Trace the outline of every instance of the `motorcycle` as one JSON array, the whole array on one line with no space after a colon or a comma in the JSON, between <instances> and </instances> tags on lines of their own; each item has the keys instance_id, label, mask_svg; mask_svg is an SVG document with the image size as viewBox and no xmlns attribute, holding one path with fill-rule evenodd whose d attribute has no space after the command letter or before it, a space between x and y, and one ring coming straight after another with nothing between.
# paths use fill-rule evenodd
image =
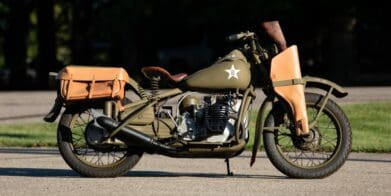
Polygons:
<instances>
[{"instance_id":1,"label":"motorcycle","mask_svg":"<svg viewBox=\"0 0 391 196\"><path fill-rule=\"evenodd\" d=\"M345 162L351 149L352 135L349 121L341 108L331 99L332 95L338 98L345 97L348 93L340 86L325 79L301 75L297 46L293 45L280 52L276 45L267 48L262 46L256 34L248 31L229 36L228 40L240 43L240 47L236 48L210 66L188 76L184 73L173 75L161 67L143 67L141 71L150 83L150 89L145 89L129 76L123 68L111 67L66 66L57 75L58 86L57 97L53 108L45 118L46 122L54 122L61 112L62 107L65 107L57 128L58 148L64 160L71 168L82 176L95 177L115 177L125 174L137 164L144 153L157 154L180 158L218 158L225 159L227 166L227 174L232 175L229 165L229 159L239 155L243 152L250 138L249 124L252 112L251 107L256 95L253 85L254 78L261 77L261 82L256 85L261 87L266 97L258 110L256 121L250 165L254 164L263 138L263 146L270 161L280 171L291 178L323 178L336 172ZM307 87L322 89L324 93L304 92ZM133 95L131 99L125 96L125 92L129 92ZM170 85L170 88L160 89L162 84Z\"/></svg>"}]
</instances>

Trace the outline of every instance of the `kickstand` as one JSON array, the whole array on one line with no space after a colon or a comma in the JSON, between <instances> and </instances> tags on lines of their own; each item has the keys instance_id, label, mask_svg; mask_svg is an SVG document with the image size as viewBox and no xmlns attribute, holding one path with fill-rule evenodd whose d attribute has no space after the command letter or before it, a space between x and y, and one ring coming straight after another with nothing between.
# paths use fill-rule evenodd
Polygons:
<instances>
[{"instance_id":1,"label":"kickstand","mask_svg":"<svg viewBox=\"0 0 391 196\"><path fill-rule=\"evenodd\" d=\"M229 176L233 176L233 172L231 172L230 167L229 160L227 157L225 160L227 168L227 175Z\"/></svg>"}]
</instances>

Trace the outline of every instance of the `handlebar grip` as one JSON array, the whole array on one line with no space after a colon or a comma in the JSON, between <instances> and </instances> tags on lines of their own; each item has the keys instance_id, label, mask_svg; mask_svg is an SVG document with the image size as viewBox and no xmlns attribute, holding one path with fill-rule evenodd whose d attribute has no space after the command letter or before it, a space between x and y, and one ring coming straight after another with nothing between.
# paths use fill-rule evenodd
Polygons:
<instances>
[{"instance_id":1,"label":"handlebar grip","mask_svg":"<svg viewBox=\"0 0 391 196\"><path fill-rule=\"evenodd\" d=\"M252 32L241 32L243 33L234 34L227 37L227 40L230 41L235 41L245 38L249 37L254 36L254 33Z\"/></svg>"},{"instance_id":2,"label":"handlebar grip","mask_svg":"<svg viewBox=\"0 0 391 196\"><path fill-rule=\"evenodd\" d=\"M228 42L229 41L236 41L242 38L243 36L240 34L234 34L227 37Z\"/></svg>"}]
</instances>

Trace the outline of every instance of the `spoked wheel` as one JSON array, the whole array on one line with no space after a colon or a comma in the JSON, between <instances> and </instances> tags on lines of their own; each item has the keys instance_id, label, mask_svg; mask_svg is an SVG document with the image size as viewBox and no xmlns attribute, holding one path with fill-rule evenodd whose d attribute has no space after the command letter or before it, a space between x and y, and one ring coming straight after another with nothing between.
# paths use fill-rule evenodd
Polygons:
<instances>
[{"instance_id":1,"label":"spoked wheel","mask_svg":"<svg viewBox=\"0 0 391 196\"><path fill-rule=\"evenodd\" d=\"M82 176L93 177L116 177L124 174L137 164L144 152L134 149L128 148L125 144L118 142L111 144L100 144L97 142L103 135L108 134L105 130L94 125L93 108L88 108L86 109L67 109L64 113L60 121L57 134L58 138L58 146L62 156L68 165Z\"/></svg>"},{"instance_id":2,"label":"spoked wheel","mask_svg":"<svg viewBox=\"0 0 391 196\"><path fill-rule=\"evenodd\" d=\"M322 96L317 94L310 93L306 93L306 100L309 123L314 122L318 115L316 124L310 128L310 135L305 137L296 137L295 132L294 125L292 116L288 109L286 104L281 103L275 106L268 115L265 122L265 127L280 127L272 131L263 131L263 138L266 152L273 165L283 173L290 177L299 178L323 178L335 172L343 165L347 158L351 148L352 134L349 122L345 114L335 102L329 100L322 111L320 111L322 103Z\"/></svg>"}]
</instances>

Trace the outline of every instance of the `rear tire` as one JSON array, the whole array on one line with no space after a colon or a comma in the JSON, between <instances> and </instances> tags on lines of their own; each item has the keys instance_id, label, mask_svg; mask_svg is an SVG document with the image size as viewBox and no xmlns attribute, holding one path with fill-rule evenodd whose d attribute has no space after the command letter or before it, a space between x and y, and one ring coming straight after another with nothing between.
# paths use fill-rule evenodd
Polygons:
<instances>
[{"instance_id":1,"label":"rear tire","mask_svg":"<svg viewBox=\"0 0 391 196\"><path fill-rule=\"evenodd\" d=\"M57 134L58 146L60 152L64 160L71 168L82 176L89 177L115 177L123 175L126 173L138 163L142 156L143 152L136 149L130 149L125 146L109 146L100 149L94 148L88 145L85 139L85 129L88 123L93 119L90 112L92 108L82 109L68 109L63 114L59 123Z\"/></svg>"},{"instance_id":2,"label":"rear tire","mask_svg":"<svg viewBox=\"0 0 391 196\"><path fill-rule=\"evenodd\" d=\"M283 126L284 130L263 131L263 139L266 153L274 166L280 171L290 177L297 178L322 178L330 175L338 170L345 162L351 149L352 139L352 134L350 125L348 119L340 107L333 101L329 99L324 109L321 114L317 124L310 130L312 136L305 140L301 137L296 136L291 114L286 103L282 102L277 103L268 115L265 122L265 127L274 127ZM306 93L305 95L309 120L310 123L319 111L321 104L322 96L314 93Z\"/></svg>"}]
</instances>

